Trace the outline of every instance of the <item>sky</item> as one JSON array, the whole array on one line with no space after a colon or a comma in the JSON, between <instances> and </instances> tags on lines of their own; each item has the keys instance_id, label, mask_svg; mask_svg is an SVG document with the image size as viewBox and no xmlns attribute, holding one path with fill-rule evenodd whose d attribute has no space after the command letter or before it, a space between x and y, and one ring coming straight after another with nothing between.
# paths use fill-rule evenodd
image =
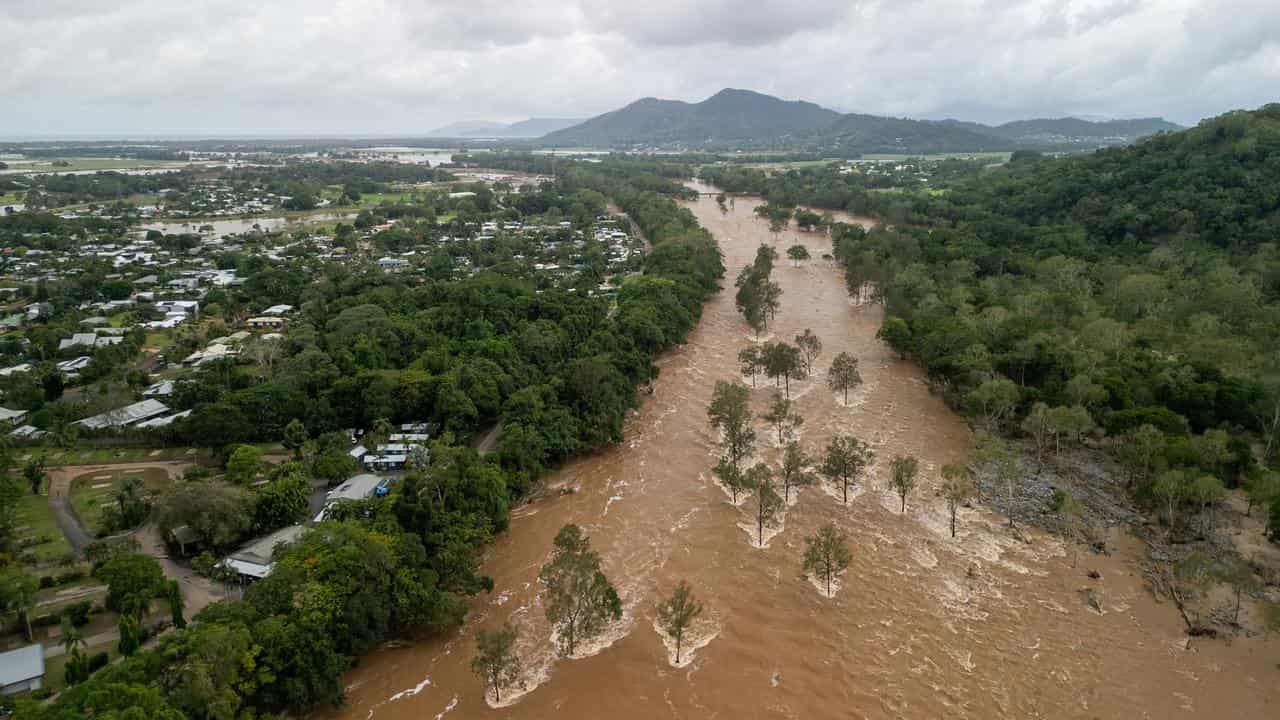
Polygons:
<instances>
[{"instance_id":1,"label":"sky","mask_svg":"<svg viewBox=\"0 0 1280 720\"><path fill-rule=\"evenodd\" d=\"M749 89L851 112L995 122L1036 117L1162 117L1185 124L1229 110L1280 101L1280 0L516 0L0 0L0 137L126 137L264 135L416 135L453 121L593 116L646 96L698 101L725 87Z\"/></svg>"}]
</instances>

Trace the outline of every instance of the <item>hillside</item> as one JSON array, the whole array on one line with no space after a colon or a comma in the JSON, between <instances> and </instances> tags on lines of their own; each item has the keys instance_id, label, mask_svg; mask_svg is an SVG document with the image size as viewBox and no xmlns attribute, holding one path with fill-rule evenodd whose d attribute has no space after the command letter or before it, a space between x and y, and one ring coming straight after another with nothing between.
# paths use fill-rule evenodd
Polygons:
<instances>
[{"instance_id":1,"label":"hillside","mask_svg":"<svg viewBox=\"0 0 1280 720\"><path fill-rule=\"evenodd\" d=\"M721 146L769 146L789 141L797 144L804 138L829 126L841 116L837 113L808 102L788 101L745 90L726 89L699 103L644 98L622 108L591 119L576 126L548 134L542 139L545 144L561 146L626 146L630 145L704 147Z\"/></svg>"},{"instance_id":2,"label":"hillside","mask_svg":"<svg viewBox=\"0 0 1280 720\"><path fill-rule=\"evenodd\" d=\"M699 103L646 98L571 127L547 134L540 141L549 146L624 147L654 147L666 149L787 149L812 150L840 156L855 156L866 153L920 153L1006 151L1021 149L1068 150L1130 143L1144 136L1180 127L1157 118L1096 122L1073 118L1024 120L994 126L953 120L931 121L850 113L844 115L808 102L783 100L747 90L726 89Z\"/></svg>"}]
</instances>

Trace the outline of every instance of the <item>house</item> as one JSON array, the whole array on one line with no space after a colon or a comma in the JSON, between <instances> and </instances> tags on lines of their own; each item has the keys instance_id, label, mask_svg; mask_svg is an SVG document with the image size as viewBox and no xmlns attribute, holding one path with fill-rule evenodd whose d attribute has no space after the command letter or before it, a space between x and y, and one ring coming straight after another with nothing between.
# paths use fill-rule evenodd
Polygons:
<instances>
[{"instance_id":1,"label":"house","mask_svg":"<svg viewBox=\"0 0 1280 720\"><path fill-rule=\"evenodd\" d=\"M78 376L79 372L88 366L93 359L89 356L80 356L75 358L63 361L57 362L55 367L60 372L70 377L74 377Z\"/></svg>"},{"instance_id":2,"label":"house","mask_svg":"<svg viewBox=\"0 0 1280 720\"><path fill-rule=\"evenodd\" d=\"M9 409L0 407L0 423L5 423L11 426L15 426L19 424L22 419L27 415L27 411Z\"/></svg>"},{"instance_id":3,"label":"house","mask_svg":"<svg viewBox=\"0 0 1280 720\"><path fill-rule=\"evenodd\" d=\"M154 306L156 310L167 314L174 313L197 316L199 315L199 302L188 300L162 300L155 302Z\"/></svg>"},{"instance_id":4,"label":"house","mask_svg":"<svg viewBox=\"0 0 1280 720\"><path fill-rule=\"evenodd\" d=\"M291 544L297 540L307 529L301 525L295 525L280 529L264 537L253 540L225 558L221 564L237 572L242 583L252 582L269 575L274 566L273 558L277 548Z\"/></svg>"},{"instance_id":5,"label":"house","mask_svg":"<svg viewBox=\"0 0 1280 720\"><path fill-rule=\"evenodd\" d=\"M314 519L314 522L319 523L325 519L332 505L339 502L361 500L366 499L377 493L380 487L385 488L385 480L378 475L370 474L360 474L350 478L329 492L326 497L324 506Z\"/></svg>"},{"instance_id":6,"label":"house","mask_svg":"<svg viewBox=\"0 0 1280 720\"><path fill-rule=\"evenodd\" d=\"M171 395L174 390L174 382L171 380L162 380L151 385L142 392L144 398L163 397Z\"/></svg>"},{"instance_id":7,"label":"house","mask_svg":"<svg viewBox=\"0 0 1280 720\"><path fill-rule=\"evenodd\" d=\"M188 409L171 415L166 415L153 418L139 422L133 427L137 428L154 428L167 426L179 420L191 416L192 410Z\"/></svg>"},{"instance_id":8,"label":"house","mask_svg":"<svg viewBox=\"0 0 1280 720\"><path fill-rule=\"evenodd\" d=\"M377 261L377 265L386 272L397 272L402 271L408 267L408 261L402 258L384 257Z\"/></svg>"},{"instance_id":9,"label":"house","mask_svg":"<svg viewBox=\"0 0 1280 720\"><path fill-rule=\"evenodd\" d=\"M66 349L78 347L100 347L117 344L123 341L123 336L99 335L95 333L74 333L72 337L60 340L58 350L60 351Z\"/></svg>"},{"instance_id":10,"label":"house","mask_svg":"<svg viewBox=\"0 0 1280 720\"><path fill-rule=\"evenodd\" d=\"M8 434L12 437L22 439L38 439L48 434L46 432L28 424L19 427Z\"/></svg>"},{"instance_id":11,"label":"house","mask_svg":"<svg viewBox=\"0 0 1280 720\"><path fill-rule=\"evenodd\" d=\"M252 329L279 329L284 326L285 318L276 316L262 316L253 318L246 321L247 326Z\"/></svg>"},{"instance_id":12,"label":"house","mask_svg":"<svg viewBox=\"0 0 1280 720\"><path fill-rule=\"evenodd\" d=\"M28 372L34 368L30 363L22 363L20 364L6 368L0 369L0 377L7 377L15 374Z\"/></svg>"},{"instance_id":13,"label":"house","mask_svg":"<svg viewBox=\"0 0 1280 720\"><path fill-rule=\"evenodd\" d=\"M268 308L263 311L263 315L272 316L280 316L288 314L294 310L294 306L286 304L278 304Z\"/></svg>"},{"instance_id":14,"label":"house","mask_svg":"<svg viewBox=\"0 0 1280 720\"><path fill-rule=\"evenodd\" d=\"M239 349L220 344L215 343L208 346L202 351L196 351L182 360L183 364L190 366L198 366L208 362L226 359L233 358L239 354Z\"/></svg>"},{"instance_id":15,"label":"house","mask_svg":"<svg viewBox=\"0 0 1280 720\"><path fill-rule=\"evenodd\" d=\"M0 654L0 693L10 695L40 690L43 686L43 678L45 674L44 649L42 644L36 643Z\"/></svg>"},{"instance_id":16,"label":"house","mask_svg":"<svg viewBox=\"0 0 1280 720\"><path fill-rule=\"evenodd\" d=\"M92 430L123 427L135 424L168 413L170 408L155 399L148 399L77 421L72 423Z\"/></svg>"}]
</instances>

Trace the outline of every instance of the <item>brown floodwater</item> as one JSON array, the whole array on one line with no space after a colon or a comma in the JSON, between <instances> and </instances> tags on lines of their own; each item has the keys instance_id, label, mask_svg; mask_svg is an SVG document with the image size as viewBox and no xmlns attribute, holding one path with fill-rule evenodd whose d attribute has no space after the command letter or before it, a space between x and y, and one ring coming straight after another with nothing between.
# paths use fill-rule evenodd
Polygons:
<instances>
[{"instance_id":1,"label":"brown floodwater","mask_svg":"<svg viewBox=\"0 0 1280 720\"><path fill-rule=\"evenodd\" d=\"M433 718L636 719L681 718L1280 718L1280 645L1256 638L1187 643L1174 609L1152 600L1132 562L1137 544L1120 540L1121 552L1107 558L1083 554L1076 569L1060 540L1029 530L1026 543L1003 530L1003 518L978 507L961 511L959 539L949 538L943 502L934 493L941 465L964 460L971 440L965 423L929 391L919 368L896 358L875 338L882 308L851 302L836 264L818 259L831 248L825 235L788 230L775 237L751 211L757 201L739 197L728 214L706 197L688 204L721 244L728 269L726 289L711 299L686 345L664 356L655 390L628 422L624 443L567 465L548 478L552 493L514 512L510 529L492 545L483 568L496 581L493 594L477 598L464 628L432 642L389 645L365 657L347 677L347 705L315 717L390 720ZM799 440L815 454L834 433L851 433L873 444L878 460L847 506L824 487L805 488L760 549L750 535L752 498L735 507L711 477L718 446L705 415L715 380L738 380L736 356L754 338L734 308L732 280L761 243L776 244L782 256L773 272L785 295L767 336L786 340L811 327L824 343L820 369L842 350L859 358L864 384L845 405L818 376L790 388L805 419ZM584 527L625 604L624 620L575 659L557 658L535 579L559 528L570 521ZM511 621L520 625L525 687L500 708L491 707L470 667L476 631ZM805 535L832 521L848 534L854 558L832 599L799 574ZM682 578L689 581L707 609L678 669L655 625L655 603ZM885 485L887 461L899 453L920 458L922 482L903 515ZM762 422L757 459L777 464L781 451ZM799 241L816 259L793 268L784 248ZM751 396L756 412L763 412L773 389L763 377ZM1085 604L1082 592L1091 587L1101 599L1101 613Z\"/></svg>"}]
</instances>

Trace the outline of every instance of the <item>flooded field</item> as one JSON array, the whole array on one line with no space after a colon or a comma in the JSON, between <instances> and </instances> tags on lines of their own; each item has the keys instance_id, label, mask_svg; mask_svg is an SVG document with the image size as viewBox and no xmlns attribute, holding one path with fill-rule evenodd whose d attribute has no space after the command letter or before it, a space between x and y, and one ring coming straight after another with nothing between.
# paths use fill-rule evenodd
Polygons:
<instances>
[{"instance_id":1,"label":"flooded field","mask_svg":"<svg viewBox=\"0 0 1280 720\"><path fill-rule=\"evenodd\" d=\"M567 466L547 479L553 489L573 489L519 509L490 551L484 569L497 584L492 595L478 597L465 628L437 641L380 648L349 674L347 706L315 717L385 720L464 718L594 719L717 718L1272 718L1280 716L1280 644L1255 638L1187 643L1175 610L1152 600L1126 556L1137 552L1130 541L1113 557L1082 556L1077 569L1060 541L1031 531L1025 543L1003 530L1003 518L978 508L962 510L959 539L949 538L943 501L934 495L941 465L964 460L970 443L966 425L929 391L919 368L897 359L875 337L882 309L852 304L837 265L817 259L831 248L824 234L788 231L775 238L752 212L755 201L739 197L725 214L706 196L690 206L721 244L730 274L685 346L663 358L657 387L629 423L623 444ZM752 547L744 530L752 500L737 508L711 479L717 443L707 424L706 409L715 380L738 380L736 354L754 338L734 308L732 280L761 243L775 243L782 257L773 272L785 295L769 336L788 340L810 327L824 342L819 374L790 388L805 419L800 440L815 455L834 433L851 433L871 443L878 455L873 471L846 506L822 486L804 489L764 548ZM568 521L583 525L625 603L624 619L606 637L573 659L556 658L535 579L558 529ZM519 624L526 686L499 709L489 706L470 667L476 630L509 621ZM854 561L830 599L799 576L805 535L832 521L848 534ZM684 578L707 607L692 649L677 669L655 627L655 604ZM922 483L903 514L885 484L888 461L898 453L920 457ZM865 384L845 402L827 389L821 373L841 350L858 356ZM758 458L776 464L781 453L761 422ZM799 241L816 259L794 268L784 249ZM772 387L764 378L752 396L756 413L764 412ZM1092 588L1100 598L1101 612L1085 603L1082 593Z\"/></svg>"}]
</instances>

